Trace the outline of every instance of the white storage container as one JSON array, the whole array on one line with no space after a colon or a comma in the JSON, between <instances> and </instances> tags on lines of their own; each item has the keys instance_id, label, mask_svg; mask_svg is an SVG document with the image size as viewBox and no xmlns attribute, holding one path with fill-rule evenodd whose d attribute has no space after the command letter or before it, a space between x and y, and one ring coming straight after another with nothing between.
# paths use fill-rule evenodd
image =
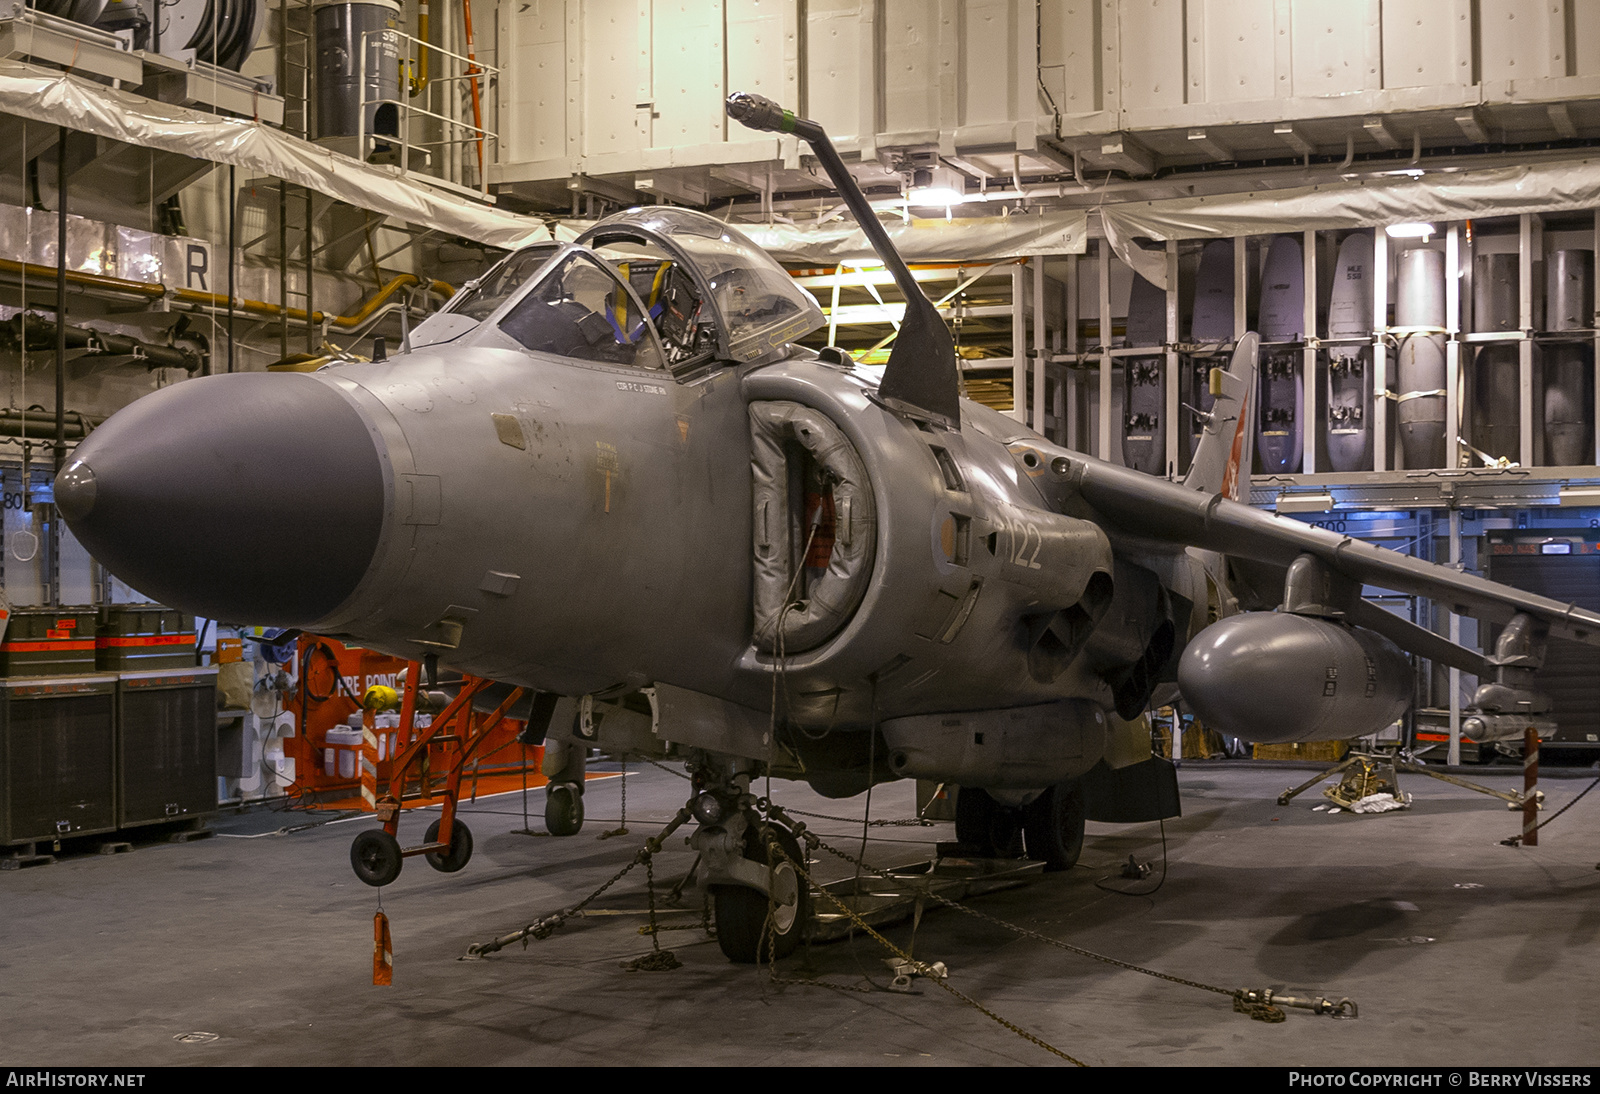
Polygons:
<instances>
[{"instance_id":1,"label":"white storage container","mask_svg":"<svg viewBox=\"0 0 1600 1094\"><path fill-rule=\"evenodd\" d=\"M349 779L355 778L359 769L359 760L363 737L363 732L360 727L336 726L329 729L326 735L326 748L324 754L324 774Z\"/></svg>"}]
</instances>

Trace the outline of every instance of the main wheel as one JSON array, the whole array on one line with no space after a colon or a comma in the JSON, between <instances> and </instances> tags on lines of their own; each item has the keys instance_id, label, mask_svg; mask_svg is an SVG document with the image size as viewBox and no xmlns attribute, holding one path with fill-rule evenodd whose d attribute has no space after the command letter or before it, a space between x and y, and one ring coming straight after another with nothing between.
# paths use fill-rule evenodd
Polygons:
<instances>
[{"instance_id":1,"label":"main wheel","mask_svg":"<svg viewBox=\"0 0 1600 1094\"><path fill-rule=\"evenodd\" d=\"M584 813L581 790L573 783L553 783L548 786L545 810L545 821L548 831L555 836L569 836L577 834L582 828Z\"/></svg>"},{"instance_id":2,"label":"main wheel","mask_svg":"<svg viewBox=\"0 0 1600 1094\"><path fill-rule=\"evenodd\" d=\"M804 864L799 843L787 831L774 825L769 829L790 860L779 859L769 867L770 907L768 895L742 885L718 885L712 889L718 942L726 957L737 963L756 963L771 954L774 958L786 957L798 947L809 911L810 897L808 884L791 863ZM759 828L751 827L746 836L745 858L765 864L769 859Z\"/></svg>"},{"instance_id":3,"label":"main wheel","mask_svg":"<svg viewBox=\"0 0 1600 1094\"><path fill-rule=\"evenodd\" d=\"M957 794L956 809L956 833L958 841L973 848L979 856L996 858L1016 858L1023 854L1022 821L1020 812L1001 805L981 789L962 786Z\"/></svg>"},{"instance_id":4,"label":"main wheel","mask_svg":"<svg viewBox=\"0 0 1600 1094\"><path fill-rule=\"evenodd\" d=\"M1051 787L1028 807L1024 829L1029 857L1046 863L1047 871L1069 870L1078 860L1083 846L1085 826L1085 812L1082 788L1077 780L1068 780Z\"/></svg>"},{"instance_id":5,"label":"main wheel","mask_svg":"<svg viewBox=\"0 0 1600 1094\"><path fill-rule=\"evenodd\" d=\"M432 868L441 872L451 873L461 870L470 860L473 850L473 842L470 829L460 818L453 820L451 840L447 852L430 852L425 854L425 859ZM425 832L424 843L436 842L442 821L436 819Z\"/></svg>"},{"instance_id":6,"label":"main wheel","mask_svg":"<svg viewBox=\"0 0 1600 1094\"><path fill-rule=\"evenodd\" d=\"M376 887L386 886L397 878L403 865L403 858L398 841L382 828L360 832L354 839L350 853L351 864L358 878L366 884Z\"/></svg>"}]
</instances>

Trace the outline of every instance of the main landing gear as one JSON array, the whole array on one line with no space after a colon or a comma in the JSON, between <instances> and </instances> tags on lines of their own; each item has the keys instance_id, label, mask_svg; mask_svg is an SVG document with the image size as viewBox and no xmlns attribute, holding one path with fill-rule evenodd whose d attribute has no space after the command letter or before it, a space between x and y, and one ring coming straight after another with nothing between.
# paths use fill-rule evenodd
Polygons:
<instances>
[{"instance_id":1,"label":"main landing gear","mask_svg":"<svg viewBox=\"0 0 1600 1094\"><path fill-rule=\"evenodd\" d=\"M1056 784L1021 808L1004 805L982 789L962 787L957 797L956 838L980 857L1011 858L1026 856L1045 863L1047 871L1065 871L1075 865L1081 853L1086 823L1082 790L1077 780L1069 780Z\"/></svg>"}]
</instances>

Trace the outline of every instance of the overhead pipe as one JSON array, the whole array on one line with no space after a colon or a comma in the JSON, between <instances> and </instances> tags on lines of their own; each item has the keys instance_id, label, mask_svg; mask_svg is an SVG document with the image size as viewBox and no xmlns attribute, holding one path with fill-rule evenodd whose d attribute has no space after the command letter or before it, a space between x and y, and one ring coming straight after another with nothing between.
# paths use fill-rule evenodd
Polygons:
<instances>
[{"instance_id":1,"label":"overhead pipe","mask_svg":"<svg viewBox=\"0 0 1600 1094\"><path fill-rule=\"evenodd\" d=\"M1020 200L1026 203L1043 198L1058 198L1077 195L1072 185L1062 184L1039 184L1018 189L993 189L966 195L963 201L950 205L976 205ZM921 205L910 202L903 196L871 198L866 205L875 212L897 212L911 208L935 208L939 205ZM831 208L816 219L815 224L825 224L852 211L849 205L841 203Z\"/></svg>"},{"instance_id":2,"label":"overhead pipe","mask_svg":"<svg viewBox=\"0 0 1600 1094\"><path fill-rule=\"evenodd\" d=\"M304 309L283 307L266 302L246 299L237 300L239 310L262 316L277 317L286 313L290 319L319 325L325 323L346 331L358 326L387 299L402 289L413 285L424 284L432 291L446 297L454 294L454 288L446 283L435 280L424 281L413 274L401 274L394 277L349 316L329 316L323 312L313 312L308 316ZM170 296L177 301L221 308L227 304L227 298L221 294L189 289L173 289Z\"/></svg>"},{"instance_id":3,"label":"overhead pipe","mask_svg":"<svg viewBox=\"0 0 1600 1094\"><path fill-rule=\"evenodd\" d=\"M166 367L183 369L193 373L202 365L201 354L180 347L150 343L134 337L99 331L91 328L57 323L39 316L20 313L0 326L0 332L17 345L27 349L42 349L63 337L70 349L86 349L91 356L133 356L147 360L150 368Z\"/></svg>"},{"instance_id":4,"label":"overhead pipe","mask_svg":"<svg viewBox=\"0 0 1600 1094\"><path fill-rule=\"evenodd\" d=\"M128 295L142 296L151 300L163 298L168 292L166 286L65 269L64 274L67 283L78 287L108 290ZM62 268L0 258L0 272L10 273L26 279L54 278L62 275Z\"/></svg>"},{"instance_id":5,"label":"overhead pipe","mask_svg":"<svg viewBox=\"0 0 1600 1094\"><path fill-rule=\"evenodd\" d=\"M429 82L429 53L428 46L430 26L430 7L429 0L418 0L418 25L417 29L418 49L417 69L410 79L410 97L415 97L425 90Z\"/></svg>"},{"instance_id":6,"label":"overhead pipe","mask_svg":"<svg viewBox=\"0 0 1600 1094\"><path fill-rule=\"evenodd\" d=\"M0 408L0 436L13 437L37 436L37 429L54 421L54 414L41 409L36 412L32 409ZM78 411L68 411L64 413L63 430L65 440L79 441L106 419L102 417L86 415Z\"/></svg>"},{"instance_id":7,"label":"overhead pipe","mask_svg":"<svg viewBox=\"0 0 1600 1094\"><path fill-rule=\"evenodd\" d=\"M224 295L189 289L169 289L165 286L5 259L0 259L0 272L15 274L23 278L65 277L66 283L82 288L104 290L144 298L151 301L167 298L182 303L224 309L229 299ZM428 290L446 298L454 295L455 287L435 279L424 280L412 274L400 274L393 278L351 315L330 316L320 310L309 314L309 323L316 325L327 323L346 332L364 322L376 308L401 289L423 284ZM300 308L288 308L262 301L241 298L236 301L237 309L259 316L274 318L282 316L303 323L308 322L307 312Z\"/></svg>"},{"instance_id":8,"label":"overhead pipe","mask_svg":"<svg viewBox=\"0 0 1600 1094\"><path fill-rule=\"evenodd\" d=\"M1121 179L1105 176L1094 182L1084 176L1080 157L1076 156L1074 182L1104 199L1132 193L1140 200L1152 188L1205 174L1181 168L1164 168L1149 179ZM1355 169L1356 153L1353 135L1347 134L1345 153L1337 163L1330 158L1311 165L1311 172L1329 171L1342 178L1379 177L1397 172L1396 163L1407 161L1404 169L1414 171L1428 162L1426 156L1419 155L1414 164L1409 162L1411 154L1403 151L1396 157L1381 158L1364 155L1360 169ZM1305 185L1307 167L1297 157L1292 163L1272 162L1251 169L1253 177L1263 181L1258 189L1273 190ZM1054 184L1027 186L1025 195L1012 189L1002 191L991 189L968 200L1008 200L1025 197L1030 201L1052 198L1084 197L1083 192ZM769 203L768 212L806 214L807 219L819 200L812 195ZM1475 170L1515 164L1518 148L1473 157ZM747 215L759 203L760 197L752 194L748 201L733 200L732 211ZM898 208L904 206L904 198L874 199L873 208ZM823 224L847 211L841 204L818 219ZM1528 146L1527 151L1546 153L1551 156L1570 152L1570 148L1554 150ZM1600 141L1591 141L1584 145L1600 147ZM1220 189L1210 192L1232 192Z\"/></svg>"},{"instance_id":9,"label":"overhead pipe","mask_svg":"<svg viewBox=\"0 0 1600 1094\"><path fill-rule=\"evenodd\" d=\"M407 302L391 300L370 312L364 319L355 325L340 328L339 334L358 339L389 315L404 315L408 309Z\"/></svg>"}]
</instances>

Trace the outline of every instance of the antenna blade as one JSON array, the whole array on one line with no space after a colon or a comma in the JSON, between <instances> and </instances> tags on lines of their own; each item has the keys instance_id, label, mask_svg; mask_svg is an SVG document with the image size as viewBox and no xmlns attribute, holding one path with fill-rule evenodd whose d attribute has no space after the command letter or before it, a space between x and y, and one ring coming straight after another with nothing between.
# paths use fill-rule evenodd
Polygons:
<instances>
[{"instance_id":1,"label":"antenna blade","mask_svg":"<svg viewBox=\"0 0 1600 1094\"><path fill-rule=\"evenodd\" d=\"M920 292L907 302L906 314L890 355L879 391L880 398L900 402L937 416L958 428L960 413L955 351L949 330L930 301Z\"/></svg>"}]
</instances>

